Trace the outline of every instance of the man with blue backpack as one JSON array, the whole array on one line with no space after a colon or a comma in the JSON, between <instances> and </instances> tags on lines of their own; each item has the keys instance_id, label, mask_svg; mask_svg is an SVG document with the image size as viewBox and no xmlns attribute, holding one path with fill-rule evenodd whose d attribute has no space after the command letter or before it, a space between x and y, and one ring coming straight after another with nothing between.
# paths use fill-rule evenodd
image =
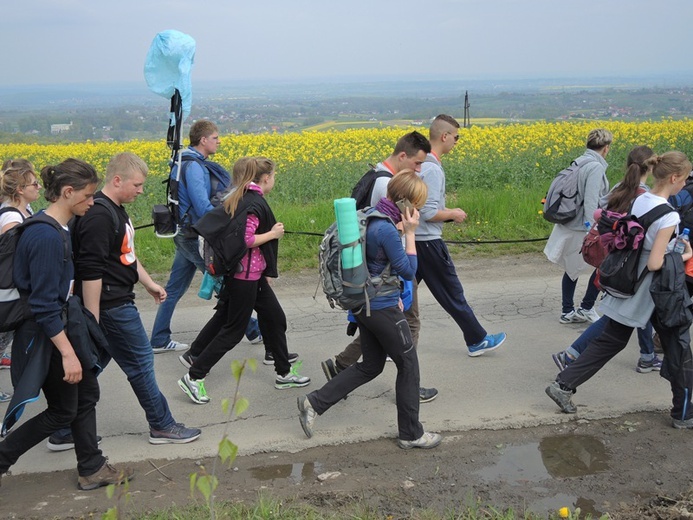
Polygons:
<instances>
[{"instance_id":1,"label":"man with blue backpack","mask_svg":"<svg viewBox=\"0 0 693 520\"><path fill-rule=\"evenodd\" d=\"M180 167L181 171L178 184L178 216L180 231L174 238L175 254L169 279L166 285L167 299L159 306L152 330L151 343L154 353L170 352L187 350L190 346L171 339L171 321L176 306L191 284L196 271L204 273L205 267L198 249L198 236L191 228L202 216L214 208L214 201L221 201L221 195L230 188L231 181L229 173L221 166L207 159L216 153L220 143L218 127L210 120L199 120L192 125L189 133L190 145L182 154ZM256 320L252 318L245 335L252 342L260 342L261 338ZM174 178L178 175L178 164L174 164L169 177Z\"/></svg>"}]
</instances>

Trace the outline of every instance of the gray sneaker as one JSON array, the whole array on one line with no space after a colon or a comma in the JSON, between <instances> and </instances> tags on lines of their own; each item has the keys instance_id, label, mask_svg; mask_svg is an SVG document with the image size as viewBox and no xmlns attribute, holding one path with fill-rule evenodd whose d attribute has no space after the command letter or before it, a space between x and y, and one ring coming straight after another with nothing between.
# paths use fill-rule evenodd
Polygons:
<instances>
[{"instance_id":1,"label":"gray sneaker","mask_svg":"<svg viewBox=\"0 0 693 520\"><path fill-rule=\"evenodd\" d=\"M673 423L672 426L676 429L693 429L693 418L688 418L690 419L673 419Z\"/></svg>"},{"instance_id":2,"label":"gray sneaker","mask_svg":"<svg viewBox=\"0 0 693 520\"><path fill-rule=\"evenodd\" d=\"M197 428L187 428L183 423L174 423L173 425L163 430L150 429L150 433L149 442L156 445L161 444L180 444L192 442L198 439L201 434L201 430Z\"/></svg>"},{"instance_id":3,"label":"gray sneaker","mask_svg":"<svg viewBox=\"0 0 693 520\"><path fill-rule=\"evenodd\" d=\"M571 399L573 392L561 389L558 382L556 380L544 390L548 396L560 407L562 412L567 413L576 413L577 409Z\"/></svg>"},{"instance_id":4,"label":"gray sneaker","mask_svg":"<svg viewBox=\"0 0 693 520\"><path fill-rule=\"evenodd\" d=\"M311 438L313 434L313 427L315 419L317 415L306 395L297 398L297 403L299 411L299 420L304 432L308 438Z\"/></svg>"},{"instance_id":5,"label":"gray sneaker","mask_svg":"<svg viewBox=\"0 0 693 520\"><path fill-rule=\"evenodd\" d=\"M400 448L405 449L419 448L426 449L436 448L442 441L442 436L437 433L425 432L419 439L413 440L406 440L398 439L397 442Z\"/></svg>"}]
</instances>

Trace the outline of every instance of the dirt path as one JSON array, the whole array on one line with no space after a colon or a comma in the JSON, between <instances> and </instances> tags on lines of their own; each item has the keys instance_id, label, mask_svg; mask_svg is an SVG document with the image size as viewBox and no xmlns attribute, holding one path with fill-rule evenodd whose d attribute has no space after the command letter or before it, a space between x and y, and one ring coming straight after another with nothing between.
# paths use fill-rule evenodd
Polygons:
<instances>
[{"instance_id":1,"label":"dirt path","mask_svg":"<svg viewBox=\"0 0 693 520\"><path fill-rule=\"evenodd\" d=\"M359 502L394 518L405 518L414 510L427 507L441 513L474 500L499 508L528 509L541 514L566 506L594 514L610 512L613 518L684 518L676 505L654 497L674 497L691 489L690 453L691 433L670 428L664 414L640 413L607 420L569 422L563 425L507 430L447 433L443 444L436 450L403 452L390 440L312 448L296 453L264 453L238 458L231 469L220 469L218 499L253 502L263 492L287 503L303 503L330 512L337 510L348 511ZM0 496L0 518L88 518L91 513L98 515L116 503L106 498L105 490L82 492L75 490L75 471L13 476L11 488L3 487ZM137 475L130 488L130 502L121 506L123 512L134 513L189 503L190 499L188 475L202 464L211 469L211 460L178 459L173 461L149 460L134 464Z\"/></svg>"}]
</instances>

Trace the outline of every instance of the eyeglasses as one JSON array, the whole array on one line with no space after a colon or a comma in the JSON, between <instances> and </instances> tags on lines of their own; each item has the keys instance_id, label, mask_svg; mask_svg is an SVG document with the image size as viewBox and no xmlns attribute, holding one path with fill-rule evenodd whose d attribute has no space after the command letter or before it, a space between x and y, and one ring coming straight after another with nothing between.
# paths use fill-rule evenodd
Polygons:
<instances>
[{"instance_id":1,"label":"eyeglasses","mask_svg":"<svg viewBox=\"0 0 693 520\"><path fill-rule=\"evenodd\" d=\"M28 184L24 185L24 187L32 186L36 188L40 188L40 185L38 181L35 181L35 182Z\"/></svg>"}]
</instances>

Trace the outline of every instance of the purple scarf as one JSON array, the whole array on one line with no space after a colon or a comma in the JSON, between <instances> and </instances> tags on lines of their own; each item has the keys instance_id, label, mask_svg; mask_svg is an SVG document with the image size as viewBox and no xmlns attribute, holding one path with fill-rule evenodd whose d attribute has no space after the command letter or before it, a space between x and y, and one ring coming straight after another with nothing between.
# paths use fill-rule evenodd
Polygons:
<instances>
[{"instance_id":1,"label":"purple scarf","mask_svg":"<svg viewBox=\"0 0 693 520\"><path fill-rule=\"evenodd\" d=\"M375 209L391 218L395 224L399 223L401 220L401 213L399 209L394 202L386 198L382 198L376 203Z\"/></svg>"}]
</instances>

